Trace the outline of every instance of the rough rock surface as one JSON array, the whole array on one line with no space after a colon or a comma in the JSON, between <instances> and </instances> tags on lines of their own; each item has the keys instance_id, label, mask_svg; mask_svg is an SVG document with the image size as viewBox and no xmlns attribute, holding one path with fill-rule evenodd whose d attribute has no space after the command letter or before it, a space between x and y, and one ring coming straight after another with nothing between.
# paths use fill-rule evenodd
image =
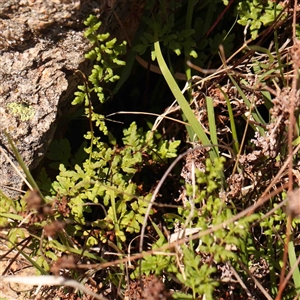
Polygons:
<instances>
[{"instance_id":1,"label":"rough rock surface","mask_svg":"<svg viewBox=\"0 0 300 300\"><path fill-rule=\"evenodd\" d=\"M87 73L91 67L88 62L84 60L84 54L90 46L83 35L84 28L83 22L90 13L97 15L102 22L102 31L107 31L120 38L124 39L120 26L116 19L116 13L124 25L128 34L132 38L138 25L138 21L144 1L140 0L133 1L127 0L122 2L121 6L114 0L20 0L0 0L0 143L0 190L10 196L16 197L18 193L17 189L22 187L23 181L12 167L5 153L7 154L13 163L17 164L10 150L4 131L9 133L23 159L29 168L33 169L38 165L54 135L59 120L71 107L72 96L81 79L73 72L78 69Z\"/></svg>"}]
</instances>

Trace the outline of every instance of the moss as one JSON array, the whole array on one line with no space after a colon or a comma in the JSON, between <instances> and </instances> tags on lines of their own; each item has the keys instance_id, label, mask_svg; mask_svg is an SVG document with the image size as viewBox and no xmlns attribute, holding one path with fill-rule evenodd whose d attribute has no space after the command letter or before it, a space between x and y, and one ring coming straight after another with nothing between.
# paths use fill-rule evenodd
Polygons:
<instances>
[{"instance_id":1,"label":"moss","mask_svg":"<svg viewBox=\"0 0 300 300\"><path fill-rule=\"evenodd\" d=\"M33 118L35 113L34 109L31 107L26 103L17 103L13 102L6 105L9 111L12 115L17 116L22 120L20 121L27 121Z\"/></svg>"}]
</instances>

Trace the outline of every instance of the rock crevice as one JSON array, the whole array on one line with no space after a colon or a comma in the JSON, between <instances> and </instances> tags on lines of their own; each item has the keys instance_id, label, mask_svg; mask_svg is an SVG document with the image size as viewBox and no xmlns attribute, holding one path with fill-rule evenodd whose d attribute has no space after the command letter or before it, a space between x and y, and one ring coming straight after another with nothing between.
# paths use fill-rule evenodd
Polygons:
<instances>
[{"instance_id":1,"label":"rock crevice","mask_svg":"<svg viewBox=\"0 0 300 300\"><path fill-rule=\"evenodd\" d=\"M14 198L20 194L16 189L21 189L23 181L15 172L3 152L7 154L16 165L16 160L10 152L4 132L5 131L10 135L23 159L29 168L33 169L37 166L44 155L54 135L60 117L70 110L72 98L80 79L74 72L78 70L88 73L91 68L89 62L84 59L84 55L88 50L90 46L83 34L84 30L83 22L91 13L99 17L103 24L102 31L108 31L117 36L121 31L117 22L113 17L113 12L118 11L118 15L128 28L128 32L134 33L138 25L137 19L130 23L126 22L139 1L124 1L122 9L117 5L116 1L96 1L54 0L50 1L38 0L5 1L0 0L0 116L1 120L0 135L0 146L2 150L0 154L0 189L6 194ZM125 37L119 35L119 39Z\"/></svg>"}]
</instances>

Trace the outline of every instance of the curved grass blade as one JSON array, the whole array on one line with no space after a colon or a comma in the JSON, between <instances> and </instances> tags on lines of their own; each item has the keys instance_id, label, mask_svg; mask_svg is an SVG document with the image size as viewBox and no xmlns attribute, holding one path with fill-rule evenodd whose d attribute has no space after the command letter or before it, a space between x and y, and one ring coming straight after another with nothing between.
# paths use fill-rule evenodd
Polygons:
<instances>
[{"instance_id":1,"label":"curved grass blade","mask_svg":"<svg viewBox=\"0 0 300 300\"><path fill-rule=\"evenodd\" d=\"M182 93L170 71L162 55L158 39L154 44L154 48L156 57L161 71L168 85L174 96L178 102L187 120L193 129L202 144L207 145L212 144L194 114L188 103ZM212 148L209 152L210 157L213 161L218 156L215 148Z\"/></svg>"}]
</instances>

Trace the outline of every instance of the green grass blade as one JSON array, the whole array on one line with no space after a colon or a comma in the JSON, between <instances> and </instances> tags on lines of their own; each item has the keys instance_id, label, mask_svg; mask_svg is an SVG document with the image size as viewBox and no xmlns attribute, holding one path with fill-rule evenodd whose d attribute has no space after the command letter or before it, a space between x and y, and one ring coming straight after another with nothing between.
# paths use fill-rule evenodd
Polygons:
<instances>
[{"instance_id":1,"label":"green grass blade","mask_svg":"<svg viewBox=\"0 0 300 300\"><path fill-rule=\"evenodd\" d=\"M238 140L238 138L235 123L234 116L232 108L228 95L223 91L221 87L219 87L219 88L223 95L226 101L228 112L229 114L230 126L232 134L233 142L233 149L235 154L238 154L240 147Z\"/></svg>"},{"instance_id":2,"label":"green grass blade","mask_svg":"<svg viewBox=\"0 0 300 300\"><path fill-rule=\"evenodd\" d=\"M28 262L34 266L42 275L49 275L49 273L44 270L37 262L36 264L36 261L29 257L26 253L19 249L17 249L25 258Z\"/></svg>"},{"instance_id":3,"label":"green grass blade","mask_svg":"<svg viewBox=\"0 0 300 300\"><path fill-rule=\"evenodd\" d=\"M264 102L265 107L269 110L268 111L273 107L272 100L272 98L270 92L266 91L261 91L261 93L263 96L265 101Z\"/></svg>"},{"instance_id":4,"label":"green grass blade","mask_svg":"<svg viewBox=\"0 0 300 300\"><path fill-rule=\"evenodd\" d=\"M210 145L211 143L197 119L194 114L188 103L182 93L171 73L167 65L166 64L161 52L159 41L155 41L154 46L155 54L161 71L166 81L174 96L178 102L187 120L199 139L203 145ZM211 159L213 160L217 157L216 150L212 149L209 153Z\"/></svg>"},{"instance_id":5,"label":"green grass blade","mask_svg":"<svg viewBox=\"0 0 300 300\"><path fill-rule=\"evenodd\" d=\"M164 239L165 237L161 230L160 231L159 227L155 222L151 221L151 223L155 230L157 234L160 239Z\"/></svg>"},{"instance_id":6,"label":"green grass blade","mask_svg":"<svg viewBox=\"0 0 300 300\"><path fill-rule=\"evenodd\" d=\"M288 253L289 257L290 265L293 266L297 263L297 259L295 251L295 247L293 241L290 241L288 245ZM296 267L293 273L293 279L296 291L298 294L300 291L300 274L299 269L300 268Z\"/></svg>"},{"instance_id":7,"label":"green grass blade","mask_svg":"<svg viewBox=\"0 0 300 300\"><path fill-rule=\"evenodd\" d=\"M5 218L14 220L19 221L23 221L24 219L24 217L16 214L8 213L0 212L0 217L4 217Z\"/></svg>"},{"instance_id":8,"label":"green grass blade","mask_svg":"<svg viewBox=\"0 0 300 300\"><path fill-rule=\"evenodd\" d=\"M271 70L266 71L265 70L263 74L259 75L259 77L256 84L258 85L259 83L264 82L266 81L264 79L269 77L270 76L277 71L275 69L271 69Z\"/></svg>"},{"instance_id":9,"label":"green grass blade","mask_svg":"<svg viewBox=\"0 0 300 300\"><path fill-rule=\"evenodd\" d=\"M79 255L82 257L86 257L97 261L104 262L105 262L105 260L99 256L96 255L91 252L89 252L87 248L86 252L81 249L76 249L72 247L67 247L62 244L56 240L52 240L50 243L51 246L57 250L63 252L69 252L74 254Z\"/></svg>"},{"instance_id":10,"label":"green grass blade","mask_svg":"<svg viewBox=\"0 0 300 300\"><path fill-rule=\"evenodd\" d=\"M266 48L256 45L251 45L253 46L248 46L248 48L254 51L259 52L266 53L264 54L268 55L269 59L269 62L273 63L274 62L274 58L270 51L271 50L269 50Z\"/></svg>"},{"instance_id":11,"label":"green grass blade","mask_svg":"<svg viewBox=\"0 0 300 300\"><path fill-rule=\"evenodd\" d=\"M240 87L234 79L229 73L228 75L229 77L232 82L236 88L239 94L242 98L244 101L244 102L250 111L253 118L256 122L261 124L265 124L265 122L263 118L262 118L255 105L253 106L251 102L249 101L244 93ZM265 134L264 133L264 129L262 127L258 126L258 129L261 135Z\"/></svg>"},{"instance_id":12,"label":"green grass blade","mask_svg":"<svg viewBox=\"0 0 300 300\"><path fill-rule=\"evenodd\" d=\"M215 116L213 103L213 99L210 97L206 97L206 101L208 117L209 126L210 136L211 140L214 145L218 145L217 130ZM215 146L216 153L219 157L219 150L217 146Z\"/></svg>"}]
</instances>

